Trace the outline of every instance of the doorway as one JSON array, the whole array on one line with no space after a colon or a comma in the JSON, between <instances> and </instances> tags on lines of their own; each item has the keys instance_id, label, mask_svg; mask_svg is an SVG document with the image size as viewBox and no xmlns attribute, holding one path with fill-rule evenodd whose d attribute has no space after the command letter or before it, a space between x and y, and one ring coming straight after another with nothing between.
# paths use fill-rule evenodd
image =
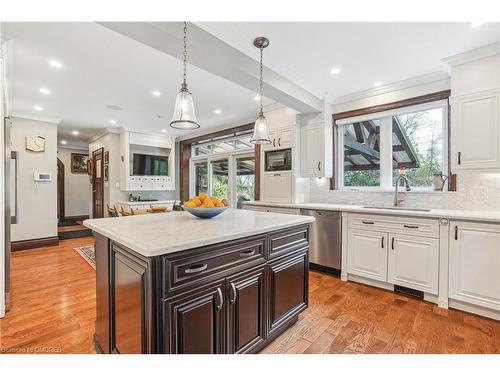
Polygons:
<instances>
[{"instance_id":1,"label":"doorway","mask_svg":"<svg viewBox=\"0 0 500 375\"><path fill-rule=\"evenodd\" d=\"M58 222L61 223L65 221L65 181L65 171L63 162L58 158L57 161L57 212Z\"/></svg>"},{"instance_id":2,"label":"doorway","mask_svg":"<svg viewBox=\"0 0 500 375\"><path fill-rule=\"evenodd\" d=\"M92 152L92 217L95 218L100 218L104 217L104 167L103 158L104 150L105 149L101 148Z\"/></svg>"}]
</instances>

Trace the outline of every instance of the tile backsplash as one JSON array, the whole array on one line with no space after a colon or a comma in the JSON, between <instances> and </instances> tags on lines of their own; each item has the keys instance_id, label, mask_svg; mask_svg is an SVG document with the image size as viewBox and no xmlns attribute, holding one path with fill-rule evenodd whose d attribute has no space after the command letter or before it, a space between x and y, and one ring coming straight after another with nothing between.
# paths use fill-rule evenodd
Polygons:
<instances>
[{"instance_id":1,"label":"tile backsplash","mask_svg":"<svg viewBox=\"0 0 500 375\"><path fill-rule=\"evenodd\" d=\"M418 192L402 193L400 197L405 199L401 206L478 210L500 211L500 173L465 173L457 176L457 192ZM311 180L310 193L310 201L316 203L325 203L390 206L393 204L394 192L354 191L335 191L329 190L329 180L324 178L320 179L316 178Z\"/></svg>"}]
</instances>

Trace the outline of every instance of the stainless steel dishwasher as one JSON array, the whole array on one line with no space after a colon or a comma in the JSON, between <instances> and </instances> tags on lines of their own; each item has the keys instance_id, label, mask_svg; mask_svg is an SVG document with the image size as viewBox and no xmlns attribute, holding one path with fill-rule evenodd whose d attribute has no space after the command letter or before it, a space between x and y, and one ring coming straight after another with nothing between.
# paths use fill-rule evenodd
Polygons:
<instances>
[{"instance_id":1,"label":"stainless steel dishwasher","mask_svg":"<svg viewBox=\"0 0 500 375\"><path fill-rule=\"evenodd\" d=\"M316 221L310 226L310 249L309 256L310 268L338 275L340 275L341 265L341 212L321 210L311 210L303 209L300 214L315 217Z\"/></svg>"}]
</instances>

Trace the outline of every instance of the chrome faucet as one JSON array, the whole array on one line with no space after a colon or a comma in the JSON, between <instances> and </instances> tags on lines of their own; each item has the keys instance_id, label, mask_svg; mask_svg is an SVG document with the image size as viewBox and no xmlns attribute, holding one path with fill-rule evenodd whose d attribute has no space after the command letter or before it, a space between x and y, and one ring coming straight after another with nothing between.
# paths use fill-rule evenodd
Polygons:
<instances>
[{"instance_id":1,"label":"chrome faucet","mask_svg":"<svg viewBox=\"0 0 500 375\"><path fill-rule=\"evenodd\" d=\"M410 185L408 180L404 175L400 175L396 180L395 187L394 206L396 207L404 200L399 200L398 197L398 187L402 179L404 182L406 192L407 191L411 191Z\"/></svg>"}]
</instances>

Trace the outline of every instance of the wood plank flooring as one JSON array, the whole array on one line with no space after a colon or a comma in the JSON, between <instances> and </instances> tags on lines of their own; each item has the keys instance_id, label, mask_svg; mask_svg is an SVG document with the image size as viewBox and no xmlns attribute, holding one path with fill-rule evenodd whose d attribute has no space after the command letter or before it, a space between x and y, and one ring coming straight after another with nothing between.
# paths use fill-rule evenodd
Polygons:
<instances>
[{"instance_id":1,"label":"wood plank flooring","mask_svg":"<svg viewBox=\"0 0 500 375\"><path fill-rule=\"evenodd\" d=\"M262 353L492 353L500 353L500 322L458 311L441 309L432 304L364 285L342 281L334 277L310 271L310 307L300 316L299 321L263 350ZM95 272L72 248L93 244L93 237L60 241L60 246L15 252L12 257L12 307L4 319L0 319L0 352L19 353L32 353L50 351L58 353L95 353L92 338L95 316Z\"/></svg>"}]
</instances>

